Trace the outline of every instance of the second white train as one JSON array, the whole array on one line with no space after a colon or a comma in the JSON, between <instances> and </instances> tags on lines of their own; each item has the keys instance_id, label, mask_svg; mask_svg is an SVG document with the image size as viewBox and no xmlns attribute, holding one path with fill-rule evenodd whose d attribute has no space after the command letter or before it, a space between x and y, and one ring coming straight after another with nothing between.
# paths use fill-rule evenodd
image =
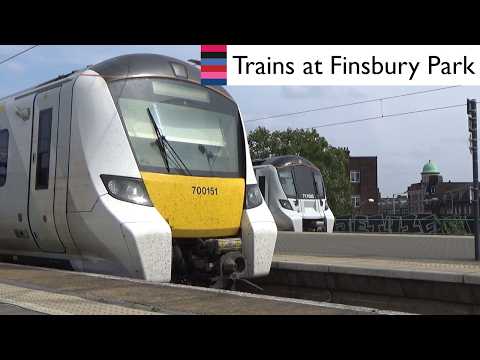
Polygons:
<instances>
[{"instance_id":1,"label":"second white train","mask_svg":"<svg viewBox=\"0 0 480 360\"><path fill-rule=\"evenodd\" d=\"M323 177L319 169L309 161L299 156L292 156L288 155L253 161L256 178L263 196L271 211L279 230L300 232L305 231L316 231L332 233L335 219L332 211L328 205Z\"/></svg>"}]
</instances>

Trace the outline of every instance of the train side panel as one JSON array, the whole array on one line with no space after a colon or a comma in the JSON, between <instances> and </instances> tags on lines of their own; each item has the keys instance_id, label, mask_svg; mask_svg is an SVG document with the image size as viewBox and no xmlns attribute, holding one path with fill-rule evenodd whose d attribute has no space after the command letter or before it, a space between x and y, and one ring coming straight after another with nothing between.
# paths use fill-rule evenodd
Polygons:
<instances>
[{"instance_id":1,"label":"train side panel","mask_svg":"<svg viewBox=\"0 0 480 360\"><path fill-rule=\"evenodd\" d=\"M6 182L0 188L0 250L28 252L39 250L31 234L28 221L28 197L32 127L34 94L17 99L11 98L7 99L0 104L0 131L8 130L8 142Z\"/></svg>"},{"instance_id":2,"label":"train side panel","mask_svg":"<svg viewBox=\"0 0 480 360\"><path fill-rule=\"evenodd\" d=\"M71 116L72 102L72 96L73 88L76 78L74 78L63 83L61 88L59 114L58 137L56 152L55 183L54 211L56 228L59 237L66 248L66 252L73 262L77 264L76 267L82 270L81 263L78 259L80 255L79 250L73 240L68 227L67 214L67 203L70 145Z\"/></svg>"},{"instance_id":3,"label":"train side panel","mask_svg":"<svg viewBox=\"0 0 480 360\"><path fill-rule=\"evenodd\" d=\"M73 91L68 204L68 221L72 237L82 253L84 270L105 273L113 273L159 281L170 281L171 273L171 229L155 208L132 204L112 198L107 192L99 175L106 174L141 178L137 165L130 147L122 124L106 82L93 71L88 71L77 79Z\"/></svg>"},{"instance_id":4,"label":"train side panel","mask_svg":"<svg viewBox=\"0 0 480 360\"><path fill-rule=\"evenodd\" d=\"M265 176L267 181L265 181L268 191L268 206L279 230L301 232L302 230L302 216L296 210L289 210L282 207L281 206L278 200L281 199L287 199L280 182L276 168L271 165L255 166L257 179L260 176Z\"/></svg>"},{"instance_id":5,"label":"train side panel","mask_svg":"<svg viewBox=\"0 0 480 360\"><path fill-rule=\"evenodd\" d=\"M242 253L247 261L246 273L248 277L253 277L264 276L269 274L274 252L277 235L277 227L270 211L264 200L261 205L252 209L244 209L241 223L242 237ZM244 123L242 119L246 156L246 185L257 184L257 182L251 160L248 142Z\"/></svg>"}]
</instances>

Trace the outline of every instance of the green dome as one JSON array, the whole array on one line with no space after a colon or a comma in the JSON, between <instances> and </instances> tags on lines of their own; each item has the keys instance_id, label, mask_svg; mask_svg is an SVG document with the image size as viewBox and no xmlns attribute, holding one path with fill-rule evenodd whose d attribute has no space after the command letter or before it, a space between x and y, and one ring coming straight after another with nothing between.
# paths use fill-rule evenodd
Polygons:
<instances>
[{"instance_id":1,"label":"green dome","mask_svg":"<svg viewBox=\"0 0 480 360\"><path fill-rule=\"evenodd\" d=\"M433 163L430 159L429 162L424 165L422 172L422 174L438 174L440 173L435 163Z\"/></svg>"}]
</instances>

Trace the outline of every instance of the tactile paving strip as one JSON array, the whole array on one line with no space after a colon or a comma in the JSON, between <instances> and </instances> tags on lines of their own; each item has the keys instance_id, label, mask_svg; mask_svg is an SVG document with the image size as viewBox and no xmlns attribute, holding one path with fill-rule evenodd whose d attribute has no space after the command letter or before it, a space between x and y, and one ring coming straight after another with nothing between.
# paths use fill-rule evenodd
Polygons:
<instances>
[{"instance_id":1,"label":"tactile paving strip","mask_svg":"<svg viewBox=\"0 0 480 360\"><path fill-rule=\"evenodd\" d=\"M0 302L6 303L46 314L55 315L163 315L162 313L150 312L127 307L97 302L78 297L32 289L20 287L4 284L0 284Z\"/></svg>"},{"instance_id":2,"label":"tactile paving strip","mask_svg":"<svg viewBox=\"0 0 480 360\"><path fill-rule=\"evenodd\" d=\"M480 272L480 267L479 265L463 263L450 263L426 262L404 261L382 261L386 264L390 263L398 265L412 266L424 268L455 269L465 269L472 270Z\"/></svg>"},{"instance_id":3,"label":"tactile paving strip","mask_svg":"<svg viewBox=\"0 0 480 360\"><path fill-rule=\"evenodd\" d=\"M379 266L388 268L397 267L404 267L413 269L418 268L431 269L446 270L444 271L453 270L475 272L480 272L480 265L472 262L448 261L443 262L427 260L421 261L409 260L387 259L356 257L313 256L303 255L295 255L275 255L274 260L286 262L299 261L316 264L343 265L362 266L360 265L375 267Z\"/></svg>"}]
</instances>

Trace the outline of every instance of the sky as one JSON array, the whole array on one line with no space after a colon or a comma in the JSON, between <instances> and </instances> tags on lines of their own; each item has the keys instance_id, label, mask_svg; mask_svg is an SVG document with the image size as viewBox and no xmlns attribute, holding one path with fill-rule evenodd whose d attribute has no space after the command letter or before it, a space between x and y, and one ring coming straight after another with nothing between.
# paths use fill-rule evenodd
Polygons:
<instances>
[{"instance_id":1,"label":"sky","mask_svg":"<svg viewBox=\"0 0 480 360\"><path fill-rule=\"evenodd\" d=\"M472 162L469 150L467 118L465 106L398 117L391 117L352 124L316 129L332 146L349 147L352 156L377 156L378 166L378 186L383 197L405 192L410 184L419 181L422 167L429 160L435 161L445 181L472 181ZM377 116L381 114L382 106L384 115L465 103L467 98L480 99L480 87L459 87L441 91L398 98L377 102L260 121L247 122L251 119L321 107L336 105L432 89L443 86L434 87L326 86L307 87L291 86L231 86L227 88L240 106L248 130L252 130L257 126L264 126L271 130L291 128L307 128L327 123L345 121ZM119 55L131 53L156 53L171 56L181 60L200 59L200 47L191 45L105 46L83 46L43 45L0 65L0 98L69 72ZM28 45L0 46L0 60L27 48Z\"/></svg>"}]
</instances>

